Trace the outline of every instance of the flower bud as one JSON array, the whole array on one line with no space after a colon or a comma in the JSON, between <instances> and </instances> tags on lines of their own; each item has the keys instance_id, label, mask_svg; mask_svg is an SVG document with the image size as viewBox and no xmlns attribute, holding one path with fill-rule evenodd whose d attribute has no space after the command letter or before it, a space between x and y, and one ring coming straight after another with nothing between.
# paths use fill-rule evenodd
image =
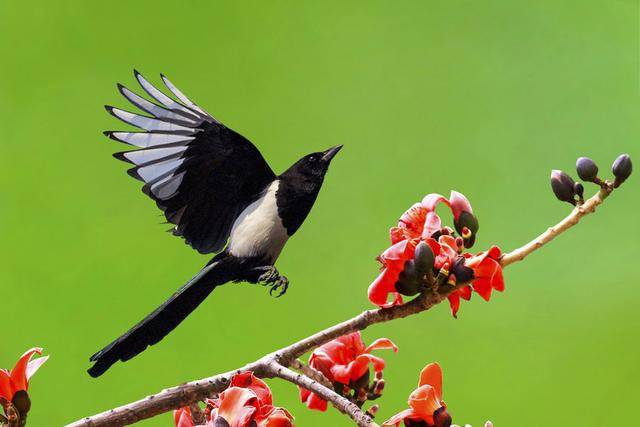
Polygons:
<instances>
[{"instance_id":1,"label":"flower bud","mask_svg":"<svg viewBox=\"0 0 640 427\"><path fill-rule=\"evenodd\" d=\"M629 154L622 154L615 160L612 166L612 171L615 177L614 187L618 187L631 175L632 171L632 163Z\"/></svg>"},{"instance_id":2,"label":"flower bud","mask_svg":"<svg viewBox=\"0 0 640 427\"><path fill-rule=\"evenodd\" d=\"M446 410L446 407L442 406L435 411L433 415L434 427L450 427L452 423L451 417Z\"/></svg>"},{"instance_id":3,"label":"flower bud","mask_svg":"<svg viewBox=\"0 0 640 427\"><path fill-rule=\"evenodd\" d=\"M475 242L475 237L477 233L479 228L479 224L477 219L471 212L463 211L458 218L454 223L455 228L459 235L462 236L465 248L471 248Z\"/></svg>"},{"instance_id":4,"label":"flower bud","mask_svg":"<svg viewBox=\"0 0 640 427\"><path fill-rule=\"evenodd\" d=\"M12 399L12 403L22 418L26 417L26 416L29 411L31 407L31 402L27 392L23 390L19 390L15 392L15 393Z\"/></svg>"},{"instance_id":5,"label":"flower bud","mask_svg":"<svg viewBox=\"0 0 640 427\"><path fill-rule=\"evenodd\" d=\"M557 198L561 201L567 202L575 204L574 195L575 197L575 189L574 187L575 183L571 177L563 171L557 170L553 170L551 173L551 186L554 193Z\"/></svg>"},{"instance_id":6,"label":"flower bud","mask_svg":"<svg viewBox=\"0 0 640 427\"><path fill-rule=\"evenodd\" d=\"M395 285L396 291L403 295L407 296L411 296L415 295L419 292L422 287L422 284L416 271L415 264L413 260L408 260L405 264L403 271L401 272Z\"/></svg>"},{"instance_id":7,"label":"flower bud","mask_svg":"<svg viewBox=\"0 0 640 427\"><path fill-rule=\"evenodd\" d=\"M451 272L455 277L457 283L465 283L470 282L474 277L474 273L472 269L464 265L465 258L461 256L456 259L452 268L451 267Z\"/></svg>"},{"instance_id":8,"label":"flower bud","mask_svg":"<svg viewBox=\"0 0 640 427\"><path fill-rule=\"evenodd\" d=\"M424 242L419 242L415 249L414 262L415 270L418 276L422 276L432 269L435 261L435 257L429 245Z\"/></svg>"},{"instance_id":9,"label":"flower bud","mask_svg":"<svg viewBox=\"0 0 640 427\"><path fill-rule=\"evenodd\" d=\"M598 171L598 167L595 162L591 159L587 157L579 157L576 162L576 167L577 173L581 180L588 182L595 182L597 178Z\"/></svg>"},{"instance_id":10,"label":"flower bud","mask_svg":"<svg viewBox=\"0 0 640 427\"><path fill-rule=\"evenodd\" d=\"M581 183L577 182L574 185L574 191L575 193L579 198L582 202L584 199L584 187Z\"/></svg>"}]
</instances>

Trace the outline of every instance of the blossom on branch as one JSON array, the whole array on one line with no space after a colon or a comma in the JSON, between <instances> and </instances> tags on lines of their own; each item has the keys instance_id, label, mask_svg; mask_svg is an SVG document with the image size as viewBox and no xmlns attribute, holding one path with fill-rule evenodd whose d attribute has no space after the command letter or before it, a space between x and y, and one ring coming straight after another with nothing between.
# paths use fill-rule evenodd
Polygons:
<instances>
[{"instance_id":1,"label":"blossom on branch","mask_svg":"<svg viewBox=\"0 0 640 427\"><path fill-rule=\"evenodd\" d=\"M452 191L449 200L438 194L429 194L420 203L416 203L402 215L397 226L390 229L391 246L380 255L379 259L383 267L380 274L369 287L368 295L371 302L383 308L403 304L402 295L413 296L429 288L435 290L442 285L454 286L468 283L471 285L460 287L449 294L449 300L453 315L456 316L461 299L470 300L473 289L486 300L490 299L492 289L500 291L505 290L499 258L502 251L496 246L475 256L464 251L474 245L479 226L470 204L466 197L460 193ZM452 213L455 230L442 224L441 220L435 210L440 202L449 207Z\"/></svg>"},{"instance_id":2,"label":"blossom on branch","mask_svg":"<svg viewBox=\"0 0 640 427\"><path fill-rule=\"evenodd\" d=\"M334 386L336 393L346 396L352 390L351 400L361 404L366 400L375 398L381 395L384 384L382 377L382 372L385 366L385 361L381 358L370 354L372 350L385 349L391 349L397 353L397 347L391 340L384 338L378 339L368 346L363 343L360 330L337 338L315 349L309 359L309 365L323 374ZM311 409L323 411L327 410L327 402L315 394L304 388L300 388L300 396L302 401ZM372 367L375 374L375 380L370 385L370 367Z\"/></svg>"},{"instance_id":3,"label":"blossom on branch","mask_svg":"<svg viewBox=\"0 0 640 427\"><path fill-rule=\"evenodd\" d=\"M487 421L484 425L484 427L493 427L493 423L491 421ZM451 427L460 427L460 426L452 424ZM467 424L463 427L472 427L471 425Z\"/></svg>"},{"instance_id":4,"label":"blossom on branch","mask_svg":"<svg viewBox=\"0 0 640 427\"><path fill-rule=\"evenodd\" d=\"M447 427L451 426L451 418L446 409L446 405L442 398L442 371L440 367L437 363L431 363L421 371L418 388L413 391L409 397L408 403L410 408L395 415L383 423L383 426L394 426L398 427L402 421L406 427Z\"/></svg>"},{"instance_id":5,"label":"blossom on branch","mask_svg":"<svg viewBox=\"0 0 640 427\"><path fill-rule=\"evenodd\" d=\"M13 369L9 370L5 369L0 369L0 403L6 414L10 411L17 411L19 416L25 417L30 409L31 403L28 394L29 382L31 378L42 365L48 360L49 356L41 357L33 359L35 355L42 355L42 348L35 347L24 353L19 359Z\"/></svg>"},{"instance_id":6,"label":"blossom on branch","mask_svg":"<svg viewBox=\"0 0 640 427\"><path fill-rule=\"evenodd\" d=\"M206 418L206 423L199 426L212 427L224 426L233 427L293 427L293 417L286 409L273 406L273 399L271 391L265 382L254 376L252 372L243 372L232 377L229 387L214 399L207 399ZM186 407L174 411L174 422L177 427L196 427L190 408Z\"/></svg>"}]
</instances>

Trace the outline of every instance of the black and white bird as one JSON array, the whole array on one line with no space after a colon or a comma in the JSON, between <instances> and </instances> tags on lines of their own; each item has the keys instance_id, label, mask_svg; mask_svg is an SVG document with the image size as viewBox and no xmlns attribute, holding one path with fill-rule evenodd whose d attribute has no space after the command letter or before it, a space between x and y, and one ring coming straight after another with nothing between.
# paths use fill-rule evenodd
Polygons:
<instances>
[{"instance_id":1,"label":"black and white bird","mask_svg":"<svg viewBox=\"0 0 640 427\"><path fill-rule=\"evenodd\" d=\"M162 74L161 79L174 98L168 96L150 83L134 69L135 77L152 102L118 84L119 92L146 116L107 106L107 111L118 119L143 130L138 132L122 131L104 132L109 138L140 148L115 154L116 158L134 164L128 174L145 183L141 190L155 201L173 227L172 232L202 254L217 253L201 271L158 308L123 335L89 358L94 364L87 372L97 378L118 361L127 361L161 340L182 322L216 287L228 282L243 281L267 285L279 296L287 290L288 280L273 266L288 239L298 230L313 206L331 161L340 149L340 145L304 156L279 176L274 173L256 147L247 139L225 126L190 100Z\"/></svg>"}]
</instances>

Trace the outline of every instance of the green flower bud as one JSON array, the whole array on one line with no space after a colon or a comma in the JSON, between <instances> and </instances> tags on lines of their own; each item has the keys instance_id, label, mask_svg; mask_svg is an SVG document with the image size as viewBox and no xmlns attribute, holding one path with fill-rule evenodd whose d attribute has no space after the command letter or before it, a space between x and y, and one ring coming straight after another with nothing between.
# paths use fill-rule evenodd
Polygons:
<instances>
[{"instance_id":1,"label":"green flower bud","mask_svg":"<svg viewBox=\"0 0 640 427\"><path fill-rule=\"evenodd\" d=\"M612 166L612 171L615 177L614 186L616 188L624 182L631 175L632 171L632 163L629 154L622 154L615 160Z\"/></svg>"},{"instance_id":2,"label":"green flower bud","mask_svg":"<svg viewBox=\"0 0 640 427\"><path fill-rule=\"evenodd\" d=\"M598 167L595 162L591 159L587 157L579 157L576 162L576 168L578 176L585 182L595 182L597 178L598 171Z\"/></svg>"}]
</instances>

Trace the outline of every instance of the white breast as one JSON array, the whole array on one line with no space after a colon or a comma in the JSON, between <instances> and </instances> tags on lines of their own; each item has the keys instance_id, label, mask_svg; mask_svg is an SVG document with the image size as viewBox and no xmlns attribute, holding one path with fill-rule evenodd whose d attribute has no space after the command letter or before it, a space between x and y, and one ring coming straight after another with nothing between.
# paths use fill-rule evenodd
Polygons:
<instances>
[{"instance_id":1,"label":"white breast","mask_svg":"<svg viewBox=\"0 0 640 427\"><path fill-rule=\"evenodd\" d=\"M276 199L276 193L280 182L276 179L267 189L261 197L246 208L235 221L230 234L228 250L233 256L244 257L265 256L270 262L275 262L288 238L287 233L278 214Z\"/></svg>"}]
</instances>

